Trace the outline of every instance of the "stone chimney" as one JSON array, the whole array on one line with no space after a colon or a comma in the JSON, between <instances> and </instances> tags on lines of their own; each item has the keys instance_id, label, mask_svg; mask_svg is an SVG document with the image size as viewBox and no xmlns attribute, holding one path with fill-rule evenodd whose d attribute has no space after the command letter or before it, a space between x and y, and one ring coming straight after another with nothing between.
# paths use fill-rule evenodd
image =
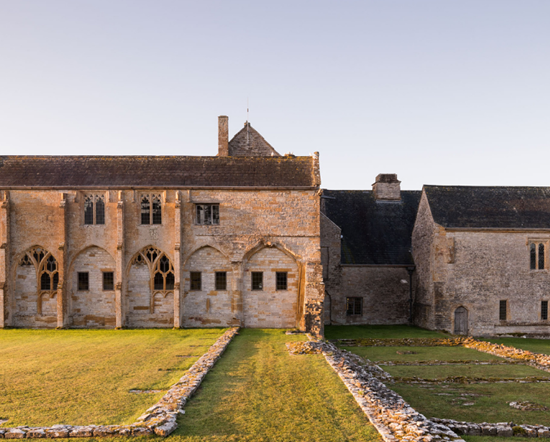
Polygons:
<instances>
[{"instance_id":1,"label":"stone chimney","mask_svg":"<svg viewBox=\"0 0 550 442\"><path fill-rule=\"evenodd\" d=\"M400 182L397 178L397 174L380 174L376 177L376 181L373 185L373 192L374 196L377 201L401 201L400 188Z\"/></svg>"},{"instance_id":2,"label":"stone chimney","mask_svg":"<svg viewBox=\"0 0 550 442\"><path fill-rule=\"evenodd\" d=\"M228 145L228 116L218 116L218 156L229 156Z\"/></svg>"}]
</instances>

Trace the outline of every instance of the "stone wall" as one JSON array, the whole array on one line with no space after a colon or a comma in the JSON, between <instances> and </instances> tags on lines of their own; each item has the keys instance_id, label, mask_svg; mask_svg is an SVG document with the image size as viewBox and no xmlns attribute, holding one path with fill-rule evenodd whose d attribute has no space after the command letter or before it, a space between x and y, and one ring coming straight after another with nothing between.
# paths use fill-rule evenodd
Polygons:
<instances>
[{"instance_id":1,"label":"stone wall","mask_svg":"<svg viewBox=\"0 0 550 442\"><path fill-rule=\"evenodd\" d=\"M1 191L0 234L6 241L0 250L0 326L51 327L137 327L224 326L245 324L244 305L249 326L304 327L306 306L312 303L322 308L324 293L321 276L319 195L316 190L214 190L177 190L173 189L80 191L68 190ZM53 255L58 265L59 288L39 301L36 274L17 266L27 250L37 245ZM173 290L153 291L151 263L136 265L135 257L150 246L169 258L174 273ZM144 194L160 196L162 203L162 223L141 225L141 199ZM84 224L84 195L103 198L105 202L105 224ZM210 204L220 206L220 225L200 225L195 222L195 204ZM263 268L268 289L259 297L248 289L250 268ZM274 272L289 269L289 289L285 291L272 290ZM204 288L196 294L189 291L189 274L190 270L203 272ZM227 291L213 290L214 271L227 270ZM80 270L90 273L90 290L83 294L77 288L76 275ZM114 272L115 291L102 291L101 271ZM305 271L310 264L312 271Z\"/></svg>"}]
</instances>

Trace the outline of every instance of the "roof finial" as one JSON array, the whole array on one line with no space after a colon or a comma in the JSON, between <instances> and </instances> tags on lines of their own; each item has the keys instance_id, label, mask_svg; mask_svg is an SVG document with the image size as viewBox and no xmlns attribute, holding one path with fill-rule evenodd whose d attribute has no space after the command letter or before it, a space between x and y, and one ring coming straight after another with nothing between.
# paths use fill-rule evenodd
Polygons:
<instances>
[{"instance_id":1,"label":"roof finial","mask_svg":"<svg viewBox=\"0 0 550 442\"><path fill-rule=\"evenodd\" d=\"M247 119L246 123L247 133L247 144L248 146L250 142L249 141L249 99L247 96Z\"/></svg>"}]
</instances>

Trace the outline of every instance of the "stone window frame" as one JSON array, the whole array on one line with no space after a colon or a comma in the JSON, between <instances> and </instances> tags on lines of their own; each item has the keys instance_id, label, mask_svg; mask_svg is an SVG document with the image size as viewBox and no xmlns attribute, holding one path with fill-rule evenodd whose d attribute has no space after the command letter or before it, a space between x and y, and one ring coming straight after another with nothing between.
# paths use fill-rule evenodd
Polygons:
<instances>
[{"instance_id":1,"label":"stone window frame","mask_svg":"<svg viewBox=\"0 0 550 442\"><path fill-rule=\"evenodd\" d=\"M195 203L193 216L195 225L211 225L215 226L220 225L220 203L208 202L210 203Z\"/></svg>"},{"instance_id":2,"label":"stone window frame","mask_svg":"<svg viewBox=\"0 0 550 442\"><path fill-rule=\"evenodd\" d=\"M265 272L260 272L254 271L252 272L251 273L251 290L254 291L264 291L263 274Z\"/></svg>"},{"instance_id":3,"label":"stone window frame","mask_svg":"<svg viewBox=\"0 0 550 442\"><path fill-rule=\"evenodd\" d=\"M507 299L505 300L499 300L499 321L507 321L509 317L509 303Z\"/></svg>"},{"instance_id":4,"label":"stone window frame","mask_svg":"<svg viewBox=\"0 0 550 442\"><path fill-rule=\"evenodd\" d=\"M528 248L529 266L529 271L534 272L544 271L548 272L548 262L549 239L530 239L527 242ZM543 255L541 258L541 250Z\"/></svg>"},{"instance_id":5,"label":"stone window frame","mask_svg":"<svg viewBox=\"0 0 550 442\"><path fill-rule=\"evenodd\" d=\"M196 271L190 271L190 291L201 291L202 289L202 272Z\"/></svg>"},{"instance_id":6,"label":"stone window frame","mask_svg":"<svg viewBox=\"0 0 550 442\"><path fill-rule=\"evenodd\" d=\"M346 316L363 316L363 297L346 297Z\"/></svg>"},{"instance_id":7,"label":"stone window frame","mask_svg":"<svg viewBox=\"0 0 550 442\"><path fill-rule=\"evenodd\" d=\"M58 294L57 293L59 284L59 266L57 261L53 255L45 249L37 246L27 250L19 262L18 266L34 266L36 272L37 292L37 315L42 316L42 298L47 295L51 299ZM47 278L49 282L49 287L47 288L43 287L45 278Z\"/></svg>"},{"instance_id":8,"label":"stone window frame","mask_svg":"<svg viewBox=\"0 0 550 442\"><path fill-rule=\"evenodd\" d=\"M275 273L275 282L276 290L279 291L284 291L288 290L288 272L286 271L278 271L276 272Z\"/></svg>"},{"instance_id":9,"label":"stone window frame","mask_svg":"<svg viewBox=\"0 0 550 442\"><path fill-rule=\"evenodd\" d=\"M548 319L548 300L541 300L541 320L543 321L547 321Z\"/></svg>"},{"instance_id":10,"label":"stone window frame","mask_svg":"<svg viewBox=\"0 0 550 442\"><path fill-rule=\"evenodd\" d=\"M165 298L170 294L173 294L176 286L175 279L175 270L171 259L163 252L159 249L153 246L147 246L138 252L131 261L130 265L147 265L149 273L149 286L151 294L149 310L152 315L154 312L154 299L157 294ZM160 282L162 279L162 288L160 288Z\"/></svg>"},{"instance_id":11,"label":"stone window frame","mask_svg":"<svg viewBox=\"0 0 550 442\"><path fill-rule=\"evenodd\" d=\"M103 291L114 291L115 289L115 282L114 271L110 270L102 270L102 287ZM112 275L109 279L108 275Z\"/></svg>"},{"instance_id":12,"label":"stone window frame","mask_svg":"<svg viewBox=\"0 0 550 442\"><path fill-rule=\"evenodd\" d=\"M227 291L227 271L216 271L215 274L215 290L218 291Z\"/></svg>"},{"instance_id":13,"label":"stone window frame","mask_svg":"<svg viewBox=\"0 0 550 442\"><path fill-rule=\"evenodd\" d=\"M89 291L90 289L90 283L89 272L77 272L77 291Z\"/></svg>"},{"instance_id":14,"label":"stone window frame","mask_svg":"<svg viewBox=\"0 0 550 442\"><path fill-rule=\"evenodd\" d=\"M82 225L89 226L99 225L104 226L106 223L106 205L108 200L106 191L92 192L83 191L82 194L82 203L81 207L82 219ZM91 220L88 220L87 215L87 204L90 204L91 209ZM98 210L99 201L102 203L102 209Z\"/></svg>"},{"instance_id":15,"label":"stone window frame","mask_svg":"<svg viewBox=\"0 0 550 442\"><path fill-rule=\"evenodd\" d=\"M146 226L161 225L163 224L164 198L164 193L162 192L146 191L148 192L140 192L138 201L139 207L139 225ZM144 209L146 204L148 207L147 211ZM145 218L148 218L148 222L144 222Z\"/></svg>"}]
</instances>

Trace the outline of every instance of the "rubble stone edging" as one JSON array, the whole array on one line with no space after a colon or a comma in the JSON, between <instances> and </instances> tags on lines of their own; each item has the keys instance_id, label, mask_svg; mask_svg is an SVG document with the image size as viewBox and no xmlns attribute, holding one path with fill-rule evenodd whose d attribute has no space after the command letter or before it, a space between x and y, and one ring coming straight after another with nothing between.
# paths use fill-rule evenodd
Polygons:
<instances>
[{"instance_id":1,"label":"rubble stone edging","mask_svg":"<svg viewBox=\"0 0 550 442\"><path fill-rule=\"evenodd\" d=\"M316 341L310 342L287 343L287 346L291 354L305 354L322 353L329 364L339 376L353 396L360 407L386 442L392 442L401 441L405 442L462 441L460 437L444 424L432 422L412 408L402 397L387 387L369 371L369 367L360 366L363 362L361 358L351 353L339 349L333 344Z\"/></svg>"},{"instance_id":2,"label":"rubble stone edging","mask_svg":"<svg viewBox=\"0 0 550 442\"><path fill-rule=\"evenodd\" d=\"M517 425L512 422L488 423L476 423L457 421L450 419L445 419L431 418L432 421L447 426L459 435L486 436L492 436L509 437L514 436L537 437L550 438L550 427L539 425Z\"/></svg>"},{"instance_id":3,"label":"rubble stone edging","mask_svg":"<svg viewBox=\"0 0 550 442\"><path fill-rule=\"evenodd\" d=\"M178 413L184 413L183 407L200 385L206 375L223 353L233 338L238 333L239 327L229 329L220 337L216 341L168 391L157 403L151 407L132 424L128 425L92 425L86 426L56 425L49 427L34 427L22 426L10 428L0 427L0 439L60 438L77 437L135 436L143 436L152 435L167 436L178 427L176 420Z\"/></svg>"}]
</instances>

